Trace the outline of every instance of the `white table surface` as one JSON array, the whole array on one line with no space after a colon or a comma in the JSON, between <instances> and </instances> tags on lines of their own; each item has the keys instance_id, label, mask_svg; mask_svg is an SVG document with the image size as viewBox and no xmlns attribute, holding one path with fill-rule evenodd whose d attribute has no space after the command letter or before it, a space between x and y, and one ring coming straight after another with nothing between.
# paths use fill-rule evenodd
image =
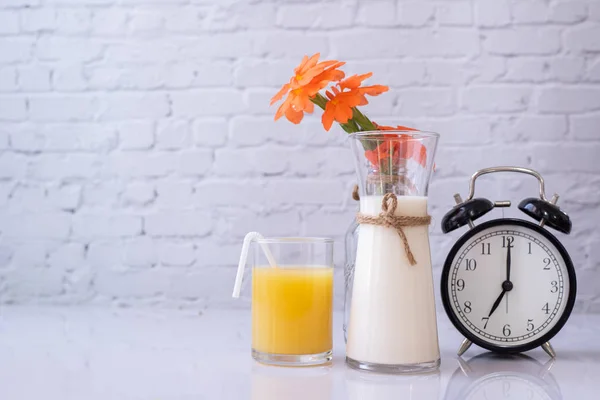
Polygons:
<instances>
[{"instance_id":1,"label":"white table surface","mask_svg":"<svg viewBox=\"0 0 600 400\"><path fill-rule=\"evenodd\" d=\"M306 368L284 368L261 366L250 358L250 315L248 311L209 311L201 312L85 308L3 307L0 313L0 396L4 399L45 399L184 399L188 400L213 399L293 400L358 399L378 400L399 399L600 399L600 316L574 316L552 342L558 356L553 363L541 348L512 359L500 359L473 346L463 357L462 370L455 352L462 339L444 315L438 315L442 364L439 374L425 376L387 376L350 370L344 363L344 346L337 314L334 363L328 367Z\"/></svg>"}]
</instances>

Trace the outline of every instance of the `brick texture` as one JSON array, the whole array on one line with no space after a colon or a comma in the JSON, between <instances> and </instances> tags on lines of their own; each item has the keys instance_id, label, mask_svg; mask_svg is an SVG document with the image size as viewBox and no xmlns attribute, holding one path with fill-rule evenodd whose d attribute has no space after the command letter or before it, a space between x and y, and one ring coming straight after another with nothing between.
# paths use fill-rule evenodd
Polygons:
<instances>
[{"instance_id":1,"label":"brick texture","mask_svg":"<svg viewBox=\"0 0 600 400\"><path fill-rule=\"evenodd\" d=\"M241 240L249 229L268 235L326 235L336 238L336 267L343 268L343 236L357 208L348 193L355 179L349 147L340 128L324 133L317 116L308 116L298 127L285 121L273 122L269 100L305 53L321 52L324 58L343 59L350 73L374 71L372 82L390 85L391 90L365 107L366 112L381 122L409 125L442 133L430 195L432 251L437 282L441 265L456 235L441 235L439 220L453 204L452 193L466 193L469 176L477 169L498 164L516 164L537 169L546 177L548 194L561 193L560 205L573 217L573 234L559 236L573 255L577 270L597 277L600 210L600 10L599 0L424 0L420 1L366 0L232 0L0 0L0 302L153 304L201 307L243 307L229 299ZM536 195L533 182L508 177L481 184L481 193L498 201ZM600 310L594 283L590 281L579 290L578 311Z\"/></svg>"}]
</instances>

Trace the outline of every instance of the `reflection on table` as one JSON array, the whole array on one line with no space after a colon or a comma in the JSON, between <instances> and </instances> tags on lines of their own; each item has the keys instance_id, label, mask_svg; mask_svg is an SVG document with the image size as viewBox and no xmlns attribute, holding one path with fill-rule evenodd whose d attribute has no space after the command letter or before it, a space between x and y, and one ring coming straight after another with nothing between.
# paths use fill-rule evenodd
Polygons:
<instances>
[{"instance_id":1,"label":"reflection on table","mask_svg":"<svg viewBox=\"0 0 600 400\"><path fill-rule=\"evenodd\" d=\"M503 400L507 399L528 400L561 400L562 396L558 383L550 371L554 363L553 358L544 364L526 355L500 355L492 353L484 353L465 361L462 357L458 358L458 366L449 381L444 399L449 400Z\"/></svg>"},{"instance_id":2,"label":"reflection on table","mask_svg":"<svg viewBox=\"0 0 600 400\"><path fill-rule=\"evenodd\" d=\"M345 374L346 392L348 400L393 400L401 399L408 400L438 400L440 395L440 372L427 375L384 375L357 371L346 368Z\"/></svg>"},{"instance_id":3,"label":"reflection on table","mask_svg":"<svg viewBox=\"0 0 600 400\"><path fill-rule=\"evenodd\" d=\"M251 400L258 400L330 400L332 397L332 366L301 368L290 368L266 366L256 363L252 366L252 379Z\"/></svg>"}]
</instances>

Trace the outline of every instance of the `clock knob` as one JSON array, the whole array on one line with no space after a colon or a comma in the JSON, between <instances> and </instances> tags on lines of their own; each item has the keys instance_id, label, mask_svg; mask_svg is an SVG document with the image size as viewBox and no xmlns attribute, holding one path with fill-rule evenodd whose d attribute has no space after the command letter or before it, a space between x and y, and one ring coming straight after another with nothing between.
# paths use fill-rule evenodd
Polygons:
<instances>
[{"instance_id":1,"label":"clock knob","mask_svg":"<svg viewBox=\"0 0 600 400\"><path fill-rule=\"evenodd\" d=\"M476 198L457 205L444 216L442 220L442 229L443 233L447 233L466 225L486 214L494 208L494 203L487 199L483 198Z\"/></svg>"},{"instance_id":2,"label":"clock knob","mask_svg":"<svg viewBox=\"0 0 600 400\"><path fill-rule=\"evenodd\" d=\"M539 198L526 198L519 203L518 208L529 216L538 221L544 221L545 225L566 234L570 233L572 226L569 216L557 206L547 201L545 201Z\"/></svg>"}]
</instances>

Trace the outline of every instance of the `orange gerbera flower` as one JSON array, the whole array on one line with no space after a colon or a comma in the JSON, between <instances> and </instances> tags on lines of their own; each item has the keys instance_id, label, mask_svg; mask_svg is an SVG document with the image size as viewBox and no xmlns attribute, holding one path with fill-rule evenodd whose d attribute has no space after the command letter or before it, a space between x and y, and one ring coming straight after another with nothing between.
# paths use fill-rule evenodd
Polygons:
<instances>
[{"instance_id":1,"label":"orange gerbera flower","mask_svg":"<svg viewBox=\"0 0 600 400\"><path fill-rule=\"evenodd\" d=\"M371 73L360 75L355 75L338 83L337 87L331 87L332 91L326 91L326 95L329 100L326 105L322 118L323 125L326 131L330 130L334 120L343 124L348 122L348 120L352 118L354 106L369 104L365 95L376 96L388 90L388 86L377 85L361 87L362 81L373 75Z\"/></svg>"},{"instance_id":2,"label":"orange gerbera flower","mask_svg":"<svg viewBox=\"0 0 600 400\"><path fill-rule=\"evenodd\" d=\"M271 99L271 105L282 99L287 94L286 98L277 111L275 117L275 121L285 115L288 120L296 124L302 120L305 112L311 113L314 109L314 105L311 100L319 91L325 87L332 81L338 81L345 76L344 72L338 69L345 63L333 60L318 62L320 54L318 53L310 57L305 56L300 64L294 71L295 75L291 78L289 83L283 85L279 92Z\"/></svg>"}]
</instances>

